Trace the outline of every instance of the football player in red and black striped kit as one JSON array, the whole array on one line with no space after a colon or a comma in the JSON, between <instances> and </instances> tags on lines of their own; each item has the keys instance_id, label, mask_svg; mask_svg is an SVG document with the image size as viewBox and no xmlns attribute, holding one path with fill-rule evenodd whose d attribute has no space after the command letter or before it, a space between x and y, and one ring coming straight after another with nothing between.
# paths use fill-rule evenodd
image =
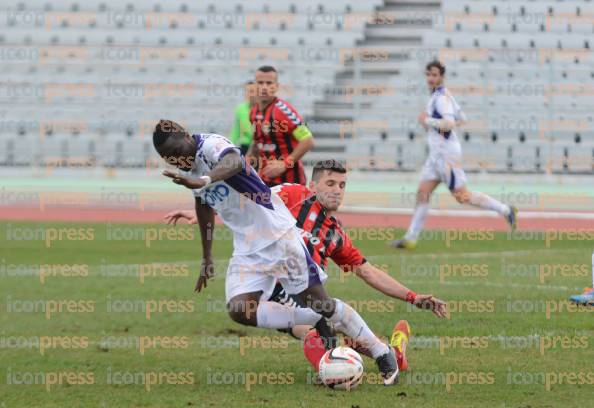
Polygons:
<instances>
[{"instance_id":1,"label":"football player in red and black striped kit","mask_svg":"<svg viewBox=\"0 0 594 408\"><path fill-rule=\"evenodd\" d=\"M333 260L339 268L346 272L352 272L366 282L370 286L388 296L409 302L421 308L431 310L439 317L445 317L445 303L431 295L417 295L382 270L369 263L354 245L340 223L333 215L342 203L346 186L346 168L334 160L317 162L313 170L309 187L293 184L285 184L271 189L281 197L295 218L297 226L301 231L308 250L316 263L326 270L329 257ZM312 327L296 326L291 329L291 335L304 340L304 348L305 356L316 370L327 347ZM406 370L408 366L405 354L406 347L410 333L410 327L404 319L395 325L389 344L395 349L400 370ZM298 299L286 295L281 285L277 285L269 300L299 305ZM348 345L369 356L369 352L349 339L345 339Z\"/></svg>"},{"instance_id":2,"label":"football player in red and black striped kit","mask_svg":"<svg viewBox=\"0 0 594 408\"><path fill-rule=\"evenodd\" d=\"M262 66L257 70L255 78L257 90L257 102L250 111L250 118L254 134L252 145L248 155L254 161L260 176L267 185L273 186L285 183L294 183L305 185L306 181L303 165L300 159L314 146L314 139L312 134L297 111L287 102L275 96L278 90L278 75L274 67L268 66Z\"/></svg>"},{"instance_id":3,"label":"football player in red and black striped kit","mask_svg":"<svg viewBox=\"0 0 594 408\"><path fill-rule=\"evenodd\" d=\"M271 190L279 195L295 218L312 259L325 270L330 257L343 271L352 272L373 288L390 297L406 301L420 308L430 310L439 317L445 317L445 302L430 295L418 295L366 260L359 249L355 247L349 237L333 214L341 206L346 186L346 168L334 160L317 162L313 170L309 188L298 184L285 184L275 187ZM307 359L317 369L320 358L325 353L327 346L310 326L296 326L291 329L291 335L304 340L304 351ZM406 370L408 365L405 355L406 346L410 335L410 328L406 320L401 320L396 325L390 339L390 345L394 348L400 370ZM264 294L270 301L299 306L299 300L295 297L287 295L279 283L271 294ZM165 217L169 223L174 223L181 218L188 219L190 223L195 223L195 215L190 211L173 211ZM358 351L369 356L368 351L346 339L347 343ZM339 332L341 327L335 327Z\"/></svg>"}]
</instances>

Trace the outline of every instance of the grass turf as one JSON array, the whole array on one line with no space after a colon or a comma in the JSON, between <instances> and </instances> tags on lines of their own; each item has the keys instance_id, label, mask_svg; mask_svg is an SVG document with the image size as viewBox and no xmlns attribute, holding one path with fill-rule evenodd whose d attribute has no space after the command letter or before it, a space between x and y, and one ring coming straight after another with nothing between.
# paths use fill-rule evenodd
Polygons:
<instances>
[{"instance_id":1,"label":"grass turf","mask_svg":"<svg viewBox=\"0 0 594 408\"><path fill-rule=\"evenodd\" d=\"M450 302L451 318L443 320L377 293L358 278L329 269L329 293L352 303L376 333L387 336L398 319L408 319L414 333L409 350L410 369L395 388L375 385L377 369L367 358L365 382L349 394L310 384L312 375L298 342L274 331L243 327L231 321L224 310L224 270L231 251L230 234L221 227L215 247L218 275L201 295L193 293L200 253L197 229L185 226L174 230L160 225L0 223L0 328L0 407L141 407L222 406L331 407L422 406L457 407L559 407L588 406L592 399L594 358L592 309L570 307L565 300L590 282L592 241L567 236L548 242L542 233L521 232L513 236L487 231L446 236L439 232L429 232L414 252L394 252L385 242L401 232L387 228L350 231L369 261L384 267L395 277L419 293L432 293ZM140 278L139 269L148 276Z\"/></svg>"}]
</instances>

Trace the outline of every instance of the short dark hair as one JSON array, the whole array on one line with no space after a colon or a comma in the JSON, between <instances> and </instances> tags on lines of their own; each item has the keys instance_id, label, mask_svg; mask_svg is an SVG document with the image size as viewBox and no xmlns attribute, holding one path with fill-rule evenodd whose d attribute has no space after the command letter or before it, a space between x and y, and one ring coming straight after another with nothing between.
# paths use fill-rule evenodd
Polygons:
<instances>
[{"instance_id":1,"label":"short dark hair","mask_svg":"<svg viewBox=\"0 0 594 408\"><path fill-rule=\"evenodd\" d=\"M439 61L437 60L436 60L429 62L426 66L426 71L428 71L432 68L437 68L442 76L445 74L446 70L445 66Z\"/></svg>"},{"instance_id":2,"label":"short dark hair","mask_svg":"<svg viewBox=\"0 0 594 408\"><path fill-rule=\"evenodd\" d=\"M180 125L174 121L170 120L161 119L155 127L153 134L153 143L156 149L162 145L171 137L175 139L179 139L184 137L187 133L185 129Z\"/></svg>"},{"instance_id":3,"label":"short dark hair","mask_svg":"<svg viewBox=\"0 0 594 408\"><path fill-rule=\"evenodd\" d=\"M342 174L345 174L347 171L343 164L338 161L334 159L330 159L328 160L322 160L315 163L312 173L312 180L315 181L319 180L323 171L325 170Z\"/></svg>"},{"instance_id":4,"label":"short dark hair","mask_svg":"<svg viewBox=\"0 0 594 408\"><path fill-rule=\"evenodd\" d=\"M272 66L266 65L262 66L261 66L256 70L258 71L266 73L271 72L277 73L276 69Z\"/></svg>"},{"instance_id":5,"label":"short dark hair","mask_svg":"<svg viewBox=\"0 0 594 408\"><path fill-rule=\"evenodd\" d=\"M250 85L252 85L256 83L252 80L250 80L248 81L244 84L245 86Z\"/></svg>"}]
</instances>

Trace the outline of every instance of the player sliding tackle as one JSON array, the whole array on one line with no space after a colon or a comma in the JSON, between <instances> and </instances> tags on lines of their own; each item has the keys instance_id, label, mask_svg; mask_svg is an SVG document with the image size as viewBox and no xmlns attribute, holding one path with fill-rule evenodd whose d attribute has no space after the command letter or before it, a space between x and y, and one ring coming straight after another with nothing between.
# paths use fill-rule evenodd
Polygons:
<instances>
[{"instance_id":1,"label":"player sliding tackle","mask_svg":"<svg viewBox=\"0 0 594 408\"><path fill-rule=\"evenodd\" d=\"M195 290L199 292L205 287L213 269L212 244L215 210L228 228L233 231L234 249L226 274L226 299L230 318L241 324L265 328L284 329L300 325L307 325L322 328L319 324L325 317L340 327L344 333L369 349L379 368L385 385L395 384L398 374L398 367L393 349L379 340L371 331L358 313L346 303L328 296L321 281L320 269L313 261L304 245L291 214L281 199L266 186L241 155L240 151L226 138L213 134L191 135L174 121L162 120L157 124L153 136L153 143L158 153L166 161L182 171L176 172L165 170L164 174L176 183L192 189L195 197L195 206L202 242L203 258L201 270ZM278 280L289 295L296 295L306 308L297 308L261 299L263 293L271 293Z\"/></svg>"},{"instance_id":2,"label":"player sliding tackle","mask_svg":"<svg viewBox=\"0 0 594 408\"><path fill-rule=\"evenodd\" d=\"M466 119L464 114L452 95L444 86L445 67L439 61L433 61L426 66L426 76L427 84L432 93L425 111L419 115L419 122L427 132L429 151L429 156L424 165L421 175L421 181L418 188L416 207L409 227L403 239L392 242L392 247L411 249L416 247L417 240L423 228L428 213L430 196L441 182L445 183L454 197L459 203L472 205L484 209L495 211L506 218L513 231L516 227L517 209L512 206L506 205L483 193L469 191L466 187L466 175L461 166L462 158L461 147L454 129L458 125L463 123Z\"/></svg>"},{"instance_id":3,"label":"player sliding tackle","mask_svg":"<svg viewBox=\"0 0 594 408\"><path fill-rule=\"evenodd\" d=\"M314 167L308 188L298 184L285 184L271 188L274 193L278 194L292 214L299 229L312 259L325 271L328 263L328 259L332 259L343 272L352 272L373 288L387 296L409 302L419 307L433 311L439 317L445 316L445 303L431 295L418 295L366 260L360 250L354 246L348 235L334 215L342 203L347 183L347 170L342 164L334 160L319 161ZM304 349L306 357L317 370L320 359L326 350L317 332L311 330L312 326L301 325L291 328L291 335L304 340ZM396 325L390 339L390 345L394 348L400 370L406 370L408 365L406 360L405 351L410 332L407 321L401 320ZM288 305L300 305L300 299L294 295L288 296L281 285L277 284L272 294L266 299ZM178 210L164 216L168 223L176 224L179 219L185 219L190 223L198 223L194 212L187 210ZM371 357L370 351L346 339L348 344L360 352ZM341 331L338 324L336 328Z\"/></svg>"}]
</instances>

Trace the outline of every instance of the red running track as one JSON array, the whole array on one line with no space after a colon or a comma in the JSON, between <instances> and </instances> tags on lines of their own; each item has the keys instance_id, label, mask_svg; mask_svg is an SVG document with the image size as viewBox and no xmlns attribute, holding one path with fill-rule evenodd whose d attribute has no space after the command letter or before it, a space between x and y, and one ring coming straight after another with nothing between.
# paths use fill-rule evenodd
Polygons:
<instances>
[{"instance_id":1,"label":"red running track","mask_svg":"<svg viewBox=\"0 0 594 408\"><path fill-rule=\"evenodd\" d=\"M38 208L30 207L0 207L0 220L53 221L85 222L140 223L160 223L167 210L113 209L107 208L84 208L46 207L43 211ZM508 226L502 218L453 216L429 216L426 225L427 229L471 229L475 230L486 229L500 231L508 231ZM350 227L390 227L407 228L410 219L410 215L395 215L371 213L367 214L359 213L339 213L338 216L344 225ZM559 230L594 229L594 220L580 219L549 219L544 216L541 218L519 219L519 228L526 230L543 230L554 229Z\"/></svg>"}]
</instances>

